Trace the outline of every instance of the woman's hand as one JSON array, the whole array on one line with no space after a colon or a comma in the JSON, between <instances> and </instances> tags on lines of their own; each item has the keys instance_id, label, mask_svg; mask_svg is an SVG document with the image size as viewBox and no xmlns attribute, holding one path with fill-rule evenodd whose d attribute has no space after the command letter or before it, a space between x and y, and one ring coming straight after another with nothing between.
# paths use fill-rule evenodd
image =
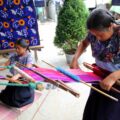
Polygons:
<instances>
[{"instance_id":1,"label":"woman's hand","mask_svg":"<svg viewBox=\"0 0 120 120\"><path fill-rule=\"evenodd\" d=\"M81 41L76 51L73 59L70 65L70 68L79 69L80 69L78 61L79 58L87 47L88 47L89 43L90 42L86 39L85 39Z\"/></svg>"},{"instance_id":2,"label":"woman's hand","mask_svg":"<svg viewBox=\"0 0 120 120\"><path fill-rule=\"evenodd\" d=\"M70 64L70 68L75 69L80 69L78 62L76 59L73 59L71 63Z\"/></svg>"},{"instance_id":3,"label":"woman's hand","mask_svg":"<svg viewBox=\"0 0 120 120\"><path fill-rule=\"evenodd\" d=\"M102 88L105 90L109 91L111 88L116 82L120 77L120 71L116 71L114 72L109 75L104 79L100 82L101 89Z\"/></svg>"}]
</instances>

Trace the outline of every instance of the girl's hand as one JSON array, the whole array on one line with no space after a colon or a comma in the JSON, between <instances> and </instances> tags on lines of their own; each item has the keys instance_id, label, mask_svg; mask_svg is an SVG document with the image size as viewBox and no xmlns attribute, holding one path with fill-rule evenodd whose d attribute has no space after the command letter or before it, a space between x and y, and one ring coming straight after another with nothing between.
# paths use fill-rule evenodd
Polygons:
<instances>
[{"instance_id":1,"label":"girl's hand","mask_svg":"<svg viewBox=\"0 0 120 120\"><path fill-rule=\"evenodd\" d=\"M22 83L17 79L20 79L18 78L22 76L19 74L17 74L13 76L10 78L8 77L5 79L11 82L18 83Z\"/></svg>"},{"instance_id":2,"label":"girl's hand","mask_svg":"<svg viewBox=\"0 0 120 120\"><path fill-rule=\"evenodd\" d=\"M118 72L114 72L109 75L104 79L100 82L101 89L102 88L105 90L109 91L111 88L115 83L118 79L117 77L118 75L117 76ZM120 74L120 73L119 72L119 74Z\"/></svg>"},{"instance_id":3,"label":"girl's hand","mask_svg":"<svg viewBox=\"0 0 120 120\"><path fill-rule=\"evenodd\" d=\"M13 79L7 77L6 80L8 80L8 81L13 83L17 83L21 84L21 81L17 80L13 80Z\"/></svg>"},{"instance_id":4,"label":"girl's hand","mask_svg":"<svg viewBox=\"0 0 120 120\"><path fill-rule=\"evenodd\" d=\"M13 81L14 81L19 79L21 76L19 73L15 75L11 78Z\"/></svg>"}]
</instances>

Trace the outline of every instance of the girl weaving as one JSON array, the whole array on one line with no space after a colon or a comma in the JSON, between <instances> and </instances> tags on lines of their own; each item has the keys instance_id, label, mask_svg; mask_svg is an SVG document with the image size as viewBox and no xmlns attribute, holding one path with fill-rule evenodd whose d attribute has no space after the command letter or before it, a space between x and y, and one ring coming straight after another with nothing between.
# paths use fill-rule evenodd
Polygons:
<instances>
[{"instance_id":1,"label":"girl weaving","mask_svg":"<svg viewBox=\"0 0 120 120\"><path fill-rule=\"evenodd\" d=\"M83 52L87 47L90 43L91 44L92 52L93 57L95 57L96 63L98 66L102 68L111 72L113 72L105 78L100 82L100 86L98 85L93 85L98 88L100 87L103 89L108 91L108 93L120 99L120 94L110 91L111 87L115 84L118 79L120 79L120 33L120 28L116 23L112 15L106 10L100 9L96 9L92 11L88 18L87 23L87 28L89 31L87 37L83 40L79 46L73 59L71 64L71 68L79 68L78 63L78 59ZM98 93L92 90L91 89L90 95L87 102L84 113L83 118L83 120L119 120L120 118L120 101L116 102L112 101ZM119 88L120 90L120 86L115 86Z\"/></svg>"},{"instance_id":2,"label":"girl weaving","mask_svg":"<svg viewBox=\"0 0 120 120\"><path fill-rule=\"evenodd\" d=\"M7 86L0 94L0 100L5 103L11 106L17 107L21 107L28 104L33 102L34 98L34 90L32 88L28 87L19 87L13 86L15 87L9 86ZM2 65L4 66L6 66L11 65L16 63L14 62L20 62L22 64L26 65L28 67L32 67L33 61L33 59L30 53L29 46L29 45L26 41L25 39L19 39L21 40L17 40L15 44L16 52L17 53L12 54L10 58L7 62ZM21 75L12 69L10 69L10 71L13 75L13 77L9 79L14 82L15 81L19 78L21 77ZM4 68L0 68L0 70L4 70ZM19 65L18 67L20 68Z\"/></svg>"}]
</instances>

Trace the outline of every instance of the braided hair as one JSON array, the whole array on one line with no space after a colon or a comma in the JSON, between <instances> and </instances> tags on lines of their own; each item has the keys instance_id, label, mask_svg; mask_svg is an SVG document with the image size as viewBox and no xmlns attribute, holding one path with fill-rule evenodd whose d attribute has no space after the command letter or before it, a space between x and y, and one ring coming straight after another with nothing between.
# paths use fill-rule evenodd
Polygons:
<instances>
[{"instance_id":1,"label":"braided hair","mask_svg":"<svg viewBox=\"0 0 120 120\"><path fill-rule=\"evenodd\" d=\"M93 10L89 16L87 20L87 24L85 25L87 25L87 29L94 29L99 31L103 31L107 29L111 24L112 23L119 24L119 22L117 22L112 14L112 13L105 9L101 9L99 8L94 10Z\"/></svg>"},{"instance_id":2,"label":"braided hair","mask_svg":"<svg viewBox=\"0 0 120 120\"><path fill-rule=\"evenodd\" d=\"M29 42L28 44L26 39L18 39L15 43L16 45L20 45L21 47L26 48L26 51L27 49L30 53L29 44Z\"/></svg>"}]
</instances>

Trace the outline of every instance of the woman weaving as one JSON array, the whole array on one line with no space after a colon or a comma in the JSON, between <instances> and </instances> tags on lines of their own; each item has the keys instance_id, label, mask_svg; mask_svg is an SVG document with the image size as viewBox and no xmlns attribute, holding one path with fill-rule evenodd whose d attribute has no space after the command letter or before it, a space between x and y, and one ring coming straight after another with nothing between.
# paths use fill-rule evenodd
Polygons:
<instances>
[{"instance_id":1,"label":"woman weaving","mask_svg":"<svg viewBox=\"0 0 120 120\"><path fill-rule=\"evenodd\" d=\"M110 91L111 87L115 84L118 79L120 79L120 28L115 21L113 17L109 11L101 9L96 9L92 11L87 20L87 28L89 31L87 36L81 43L78 48L71 64L71 68L79 68L78 61L78 59L83 52L87 47L90 43L92 50L92 54L95 59L97 66L98 66L108 71L113 72L105 78L100 82L100 86L98 85L92 85L98 88L102 87L101 88L108 91L109 94L114 96L120 99L120 94ZM92 90L91 89L90 95L87 102L84 113L83 118L83 120L119 120L120 118L120 101L116 102L110 100L103 96ZM118 87L119 90L120 88L120 86L116 86Z\"/></svg>"}]
</instances>

